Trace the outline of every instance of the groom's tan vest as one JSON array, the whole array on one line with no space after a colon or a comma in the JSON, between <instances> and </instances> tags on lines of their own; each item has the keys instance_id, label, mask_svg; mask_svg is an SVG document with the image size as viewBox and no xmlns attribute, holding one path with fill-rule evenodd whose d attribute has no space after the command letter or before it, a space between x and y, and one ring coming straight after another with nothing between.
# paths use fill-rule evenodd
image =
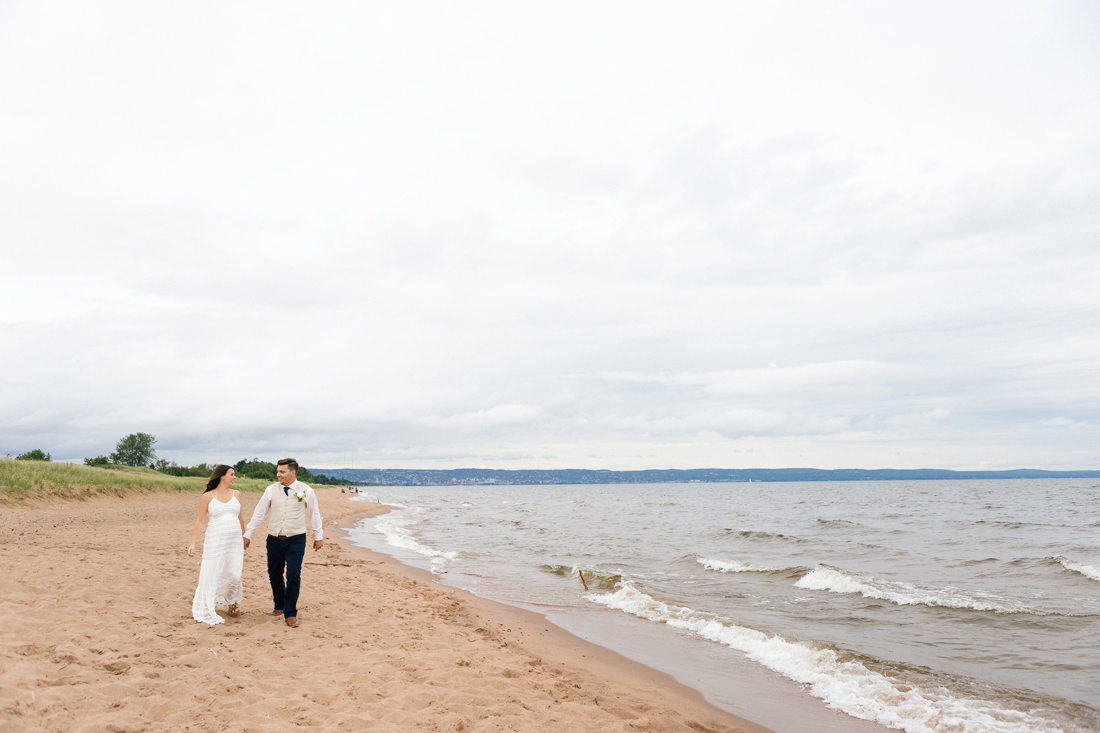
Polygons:
<instances>
[{"instance_id":1,"label":"groom's tan vest","mask_svg":"<svg viewBox=\"0 0 1100 733\"><path fill-rule=\"evenodd\" d=\"M302 487L295 485L291 485L289 495L285 495L281 485L277 485L273 492L270 509L268 528L268 533L277 536L292 536L306 533L306 501L299 502L293 494Z\"/></svg>"}]
</instances>

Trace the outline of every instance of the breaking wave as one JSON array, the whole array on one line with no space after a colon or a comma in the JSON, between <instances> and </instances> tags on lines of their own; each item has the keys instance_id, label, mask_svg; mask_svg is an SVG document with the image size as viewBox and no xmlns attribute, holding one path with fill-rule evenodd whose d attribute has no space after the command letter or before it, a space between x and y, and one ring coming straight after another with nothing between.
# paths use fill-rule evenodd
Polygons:
<instances>
[{"instance_id":1,"label":"breaking wave","mask_svg":"<svg viewBox=\"0 0 1100 733\"><path fill-rule=\"evenodd\" d=\"M1053 722L1026 711L1012 709L987 700L956 693L944 685L920 686L873 671L857 659L822 644L789 639L737 625L727 618L667 604L655 599L627 583L614 593L586 595L592 602L646 619L689 631L744 653L746 657L803 685L830 707L857 718L871 721L912 733L1066 733Z\"/></svg>"},{"instance_id":2,"label":"breaking wave","mask_svg":"<svg viewBox=\"0 0 1100 733\"><path fill-rule=\"evenodd\" d=\"M1074 562L1063 556L1056 556L1054 559L1068 570L1079 573L1092 580L1100 582L1100 567L1097 566Z\"/></svg>"},{"instance_id":3,"label":"breaking wave","mask_svg":"<svg viewBox=\"0 0 1100 733\"><path fill-rule=\"evenodd\" d=\"M373 527L382 534L387 544L404 549L409 550L436 561L449 561L458 558L458 553L453 551L449 552L441 551L420 542L413 534L399 513L391 513L382 516Z\"/></svg>"},{"instance_id":4,"label":"breaking wave","mask_svg":"<svg viewBox=\"0 0 1100 733\"><path fill-rule=\"evenodd\" d=\"M863 597L887 601L899 605L923 605L935 607L988 611L1006 614L1023 613L1041 615L1047 615L1042 612L1012 601L981 593L970 595L950 587L936 588L920 587L906 582L882 580L849 572L823 564L819 565L795 583L796 587L809 590L820 590L843 594L859 594Z\"/></svg>"},{"instance_id":5,"label":"breaking wave","mask_svg":"<svg viewBox=\"0 0 1100 733\"><path fill-rule=\"evenodd\" d=\"M737 561L696 557L697 562L707 569L725 573L741 573L745 572L756 573L778 573L801 569L797 566L779 567L759 566L743 563Z\"/></svg>"}]
</instances>

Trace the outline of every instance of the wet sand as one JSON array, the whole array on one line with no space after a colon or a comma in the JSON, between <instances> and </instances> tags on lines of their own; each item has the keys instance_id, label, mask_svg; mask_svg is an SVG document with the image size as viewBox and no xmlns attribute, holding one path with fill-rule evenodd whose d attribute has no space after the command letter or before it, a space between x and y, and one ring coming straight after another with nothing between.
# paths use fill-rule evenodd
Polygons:
<instances>
[{"instance_id":1,"label":"wet sand","mask_svg":"<svg viewBox=\"0 0 1100 733\"><path fill-rule=\"evenodd\" d=\"M431 575L349 544L337 526L384 507L349 501L336 489L318 490L328 538L322 551L307 550L299 608L300 628L292 629L272 615L262 540L245 553L243 615L213 628L193 621L190 612L200 557L187 558L186 548L198 503L198 494L153 494L7 505L0 510L0 542L5 560L0 615L0 733L23 731L291 731L306 727L317 731L382 730L493 731L710 731L764 733L768 730L711 706L697 692L652 669L564 632L538 614L489 601L432 582ZM244 494L242 500L247 519L260 495Z\"/></svg>"}]
</instances>

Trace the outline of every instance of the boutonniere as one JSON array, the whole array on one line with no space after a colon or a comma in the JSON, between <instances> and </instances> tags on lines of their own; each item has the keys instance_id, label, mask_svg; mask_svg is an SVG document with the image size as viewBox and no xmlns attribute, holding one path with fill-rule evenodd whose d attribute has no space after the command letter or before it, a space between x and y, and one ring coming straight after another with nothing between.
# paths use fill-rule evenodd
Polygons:
<instances>
[{"instance_id":1,"label":"boutonniere","mask_svg":"<svg viewBox=\"0 0 1100 733\"><path fill-rule=\"evenodd\" d=\"M293 496L300 502L304 501L306 497L306 493L304 488L293 493Z\"/></svg>"}]
</instances>

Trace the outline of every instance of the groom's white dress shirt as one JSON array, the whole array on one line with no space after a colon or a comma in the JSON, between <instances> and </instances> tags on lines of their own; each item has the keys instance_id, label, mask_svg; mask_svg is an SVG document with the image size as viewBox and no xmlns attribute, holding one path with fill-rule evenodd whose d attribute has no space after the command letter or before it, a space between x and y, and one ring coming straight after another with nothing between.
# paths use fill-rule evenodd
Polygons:
<instances>
[{"instance_id":1,"label":"groom's white dress shirt","mask_svg":"<svg viewBox=\"0 0 1100 733\"><path fill-rule=\"evenodd\" d=\"M289 486L285 492L282 484L275 483L268 486L256 507L244 533L244 537L250 539L255 531L261 524L271 508L273 501L299 503L294 496L295 492L304 490L306 495L304 500L305 512L309 519L309 524L312 529L314 541L323 540L323 522L314 490L300 481L296 481ZM301 532L306 531L303 524Z\"/></svg>"}]
</instances>

